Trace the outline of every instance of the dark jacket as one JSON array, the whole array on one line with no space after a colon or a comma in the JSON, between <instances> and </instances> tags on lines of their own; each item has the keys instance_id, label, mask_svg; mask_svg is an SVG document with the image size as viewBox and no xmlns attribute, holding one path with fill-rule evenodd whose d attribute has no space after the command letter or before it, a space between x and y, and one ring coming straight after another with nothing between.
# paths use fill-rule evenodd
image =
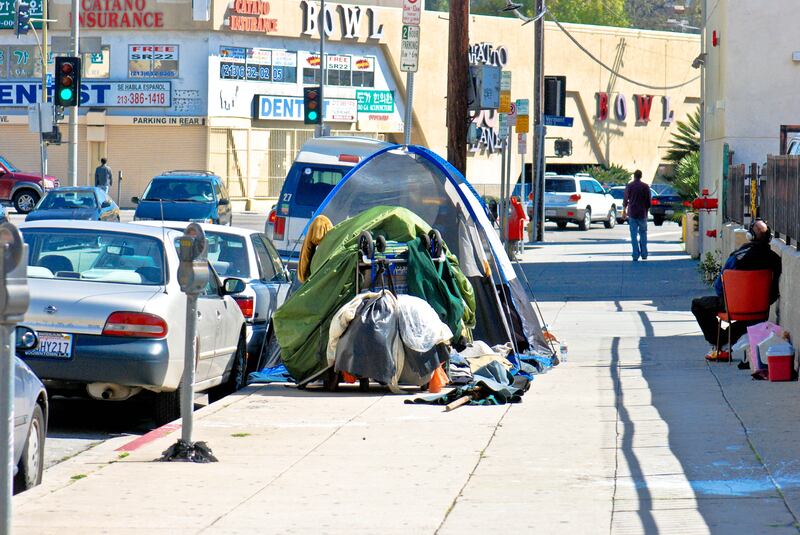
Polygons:
<instances>
[{"instance_id":1,"label":"dark jacket","mask_svg":"<svg viewBox=\"0 0 800 535\"><path fill-rule=\"evenodd\" d=\"M95 186L101 187L104 186L112 186L112 172L109 166L106 164L97 167L95 173Z\"/></svg>"},{"instance_id":2,"label":"dark jacket","mask_svg":"<svg viewBox=\"0 0 800 535\"><path fill-rule=\"evenodd\" d=\"M641 180L634 180L626 185L624 196L623 205L626 209L627 216L633 219L643 219L647 218L647 214L651 204L651 193L650 186Z\"/></svg>"},{"instance_id":3,"label":"dark jacket","mask_svg":"<svg viewBox=\"0 0 800 535\"><path fill-rule=\"evenodd\" d=\"M782 265L780 256L773 251L768 243L760 242L750 242L745 244L730 255L722 269L714 284L714 289L719 297L723 297L722 274L726 269L743 270L751 271L768 269L773 272L770 303L774 303L779 298L779 281L782 271Z\"/></svg>"}]
</instances>

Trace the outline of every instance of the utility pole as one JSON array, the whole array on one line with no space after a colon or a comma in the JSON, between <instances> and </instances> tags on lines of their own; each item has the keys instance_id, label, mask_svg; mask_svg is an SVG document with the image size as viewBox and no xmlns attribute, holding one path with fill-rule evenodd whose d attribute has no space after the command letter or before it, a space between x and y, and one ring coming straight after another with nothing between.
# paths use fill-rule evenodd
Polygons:
<instances>
[{"instance_id":1,"label":"utility pole","mask_svg":"<svg viewBox=\"0 0 800 535\"><path fill-rule=\"evenodd\" d=\"M77 186L78 146L78 114L79 106L70 107L69 124L69 129L70 133L69 138L68 167L69 183L73 186ZM71 32L70 36L71 42L72 56L79 57L79 0L72 0L71 17ZM78 103L80 103L80 87L75 88L78 93Z\"/></svg>"},{"instance_id":2,"label":"utility pole","mask_svg":"<svg viewBox=\"0 0 800 535\"><path fill-rule=\"evenodd\" d=\"M41 103L48 103L47 79L48 49L48 0L43 0L42 5L42 41L40 54L42 54L42 87L41 94L42 94ZM44 134L41 130L41 121L42 106L39 104L40 137L42 166L42 180L44 180L48 170L47 157L47 144L44 140Z\"/></svg>"},{"instance_id":3,"label":"utility pole","mask_svg":"<svg viewBox=\"0 0 800 535\"><path fill-rule=\"evenodd\" d=\"M326 21L325 0L320 0L320 7L321 11L320 18L320 70L319 101L321 105L320 114L320 118L318 136L320 137L325 135L324 123L325 113L325 108L324 89L326 73L326 64L324 51L325 47L326 31Z\"/></svg>"},{"instance_id":4,"label":"utility pole","mask_svg":"<svg viewBox=\"0 0 800 535\"><path fill-rule=\"evenodd\" d=\"M447 92L447 160L460 172L466 176L467 137L469 126L469 116L467 95L469 75L468 50L469 0L450 0L449 5L448 73Z\"/></svg>"},{"instance_id":5,"label":"utility pole","mask_svg":"<svg viewBox=\"0 0 800 535\"><path fill-rule=\"evenodd\" d=\"M534 137L534 167L533 172L535 184L535 194L534 219L537 224L532 241L544 241L544 180L545 164L544 143L546 132L543 113L544 85L544 17L538 16L545 11L545 0L536 0L534 13L537 18L534 23L534 84L533 107Z\"/></svg>"}]
</instances>

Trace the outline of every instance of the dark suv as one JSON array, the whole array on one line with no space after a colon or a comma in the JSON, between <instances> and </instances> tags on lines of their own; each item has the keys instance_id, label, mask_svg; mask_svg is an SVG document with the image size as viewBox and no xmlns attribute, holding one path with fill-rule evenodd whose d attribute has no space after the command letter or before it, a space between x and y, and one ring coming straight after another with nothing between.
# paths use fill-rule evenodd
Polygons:
<instances>
[{"instance_id":1,"label":"dark suv","mask_svg":"<svg viewBox=\"0 0 800 535\"><path fill-rule=\"evenodd\" d=\"M219 176L207 171L168 171L152 179L141 198L133 197L132 202L137 205L133 220L160 220L197 222L227 225L232 225L231 204L227 190Z\"/></svg>"},{"instance_id":2,"label":"dark suv","mask_svg":"<svg viewBox=\"0 0 800 535\"><path fill-rule=\"evenodd\" d=\"M44 180L37 174L23 172L2 156L0 156L0 202L11 202L19 213L26 214L33 209L41 197L50 190L60 185L58 179L46 174Z\"/></svg>"}]
</instances>

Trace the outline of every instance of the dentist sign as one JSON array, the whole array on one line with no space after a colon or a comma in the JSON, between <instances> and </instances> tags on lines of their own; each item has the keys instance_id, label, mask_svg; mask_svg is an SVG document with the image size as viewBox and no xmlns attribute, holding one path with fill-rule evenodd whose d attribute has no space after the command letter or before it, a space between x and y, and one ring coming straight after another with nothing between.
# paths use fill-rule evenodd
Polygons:
<instances>
[{"instance_id":1,"label":"dentist sign","mask_svg":"<svg viewBox=\"0 0 800 535\"><path fill-rule=\"evenodd\" d=\"M132 107L136 108L155 107L171 107L171 82L124 82L102 81L87 81L81 84L81 106L108 107ZM25 107L38 102L41 91L41 82L0 82L0 106L19 107ZM53 87L48 85L48 94L52 95Z\"/></svg>"}]
</instances>

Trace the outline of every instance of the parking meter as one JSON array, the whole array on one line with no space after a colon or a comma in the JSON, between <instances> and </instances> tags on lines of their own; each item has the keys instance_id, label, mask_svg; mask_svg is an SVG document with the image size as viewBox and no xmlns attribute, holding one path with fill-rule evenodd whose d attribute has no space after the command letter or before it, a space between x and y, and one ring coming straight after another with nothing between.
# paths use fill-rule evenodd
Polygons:
<instances>
[{"instance_id":1,"label":"parking meter","mask_svg":"<svg viewBox=\"0 0 800 535\"><path fill-rule=\"evenodd\" d=\"M178 280L182 291L189 295L199 295L208 283L207 242L203 229L196 223L191 223L186 229L184 234L179 239L179 246L178 250L179 258Z\"/></svg>"},{"instance_id":2,"label":"parking meter","mask_svg":"<svg viewBox=\"0 0 800 535\"><path fill-rule=\"evenodd\" d=\"M216 460L208 447L203 442L192 443L195 369L196 355L198 351L197 340L198 295L203 291L209 281L209 267L207 259L207 242L203 229L196 223L190 223L178 241L177 249L179 258L178 281L182 292L186 293L186 312L184 358L184 366L180 390L180 401L182 425L181 439L166 451L162 460L171 461L214 462Z\"/></svg>"},{"instance_id":3,"label":"parking meter","mask_svg":"<svg viewBox=\"0 0 800 535\"><path fill-rule=\"evenodd\" d=\"M5 222L0 225L0 464L2 472L0 487L0 533L10 533L11 525L11 507L13 468L13 435L14 369L15 345L14 336L16 323L22 319L28 307L29 297L27 282L27 248L18 229L11 223Z\"/></svg>"}]
</instances>

